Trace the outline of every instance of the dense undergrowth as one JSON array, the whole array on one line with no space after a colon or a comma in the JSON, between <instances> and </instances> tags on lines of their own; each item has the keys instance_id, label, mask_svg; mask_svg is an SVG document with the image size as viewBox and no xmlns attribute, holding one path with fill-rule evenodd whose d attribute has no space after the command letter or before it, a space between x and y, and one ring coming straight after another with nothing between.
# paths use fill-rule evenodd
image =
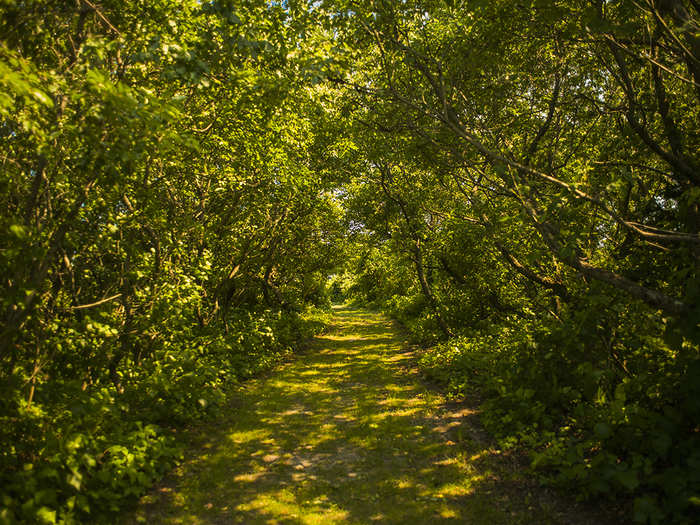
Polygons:
<instances>
[{"instance_id":1,"label":"dense undergrowth","mask_svg":"<svg viewBox=\"0 0 700 525\"><path fill-rule=\"evenodd\" d=\"M176 333L155 348L138 363L124 362L119 371L121 379L119 390L113 383L100 381L87 385L65 374L64 379L38 388L30 405L23 399L3 399L0 423L0 488L0 523L78 523L113 519L113 513L128 505L181 458L183 430L196 422L214 417L224 405L228 392L247 378L271 367L287 356L302 342L322 329L324 316L322 311L303 314L270 310L252 312L245 310L232 315L228 335L200 332L183 337Z\"/></svg>"},{"instance_id":2,"label":"dense undergrowth","mask_svg":"<svg viewBox=\"0 0 700 525\"><path fill-rule=\"evenodd\" d=\"M542 483L572 490L582 499L599 498L628 511L630 518L639 523L692 523L700 501L700 439L696 422L700 420L700 361L697 348L686 341L675 350L660 336L665 330L642 313L610 318L608 313L591 308L563 312L559 319L544 323L541 319L513 317L506 322L455 326L456 335L446 340L422 294L398 294L382 299L375 296L372 304L393 316L407 328L413 341L424 346L419 363L423 372L457 398L475 396L482 401L481 420L503 449L514 448L529 455L532 469ZM614 341L605 338L614 331ZM357 280L351 290L359 291Z\"/></svg>"},{"instance_id":3,"label":"dense undergrowth","mask_svg":"<svg viewBox=\"0 0 700 525\"><path fill-rule=\"evenodd\" d=\"M476 387L485 398L482 420L503 447L523 446L531 453L532 465L542 480L577 490L583 497L598 496L615 499L633 496L633 517L639 521L657 521L671 516L682 522L696 510L700 460L696 422L698 413L698 360L690 358L670 359L668 348L651 334L641 335L638 347L625 358L625 371L615 370L608 352L599 342L580 339L573 345L567 344L569 335L565 329L521 323L495 334L493 330L471 333L439 344L426 352L420 363L427 374L446 383L451 392L464 394Z\"/></svg>"}]
</instances>

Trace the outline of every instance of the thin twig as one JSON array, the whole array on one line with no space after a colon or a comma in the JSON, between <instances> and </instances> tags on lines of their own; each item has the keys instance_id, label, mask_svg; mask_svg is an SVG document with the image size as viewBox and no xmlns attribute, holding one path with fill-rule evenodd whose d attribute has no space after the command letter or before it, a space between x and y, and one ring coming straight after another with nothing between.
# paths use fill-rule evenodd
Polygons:
<instances>
[{"instance_id":1,"label":"thin twig","mask_svg":"<svg viewBox=\"0 0 700 525\"><path fill-rule=\"evenodd\" d=\"M93 303L81 305L72 307L73 310L84 309L95 307L118 298L122 296L122 294L120 293L109 297L108 297Z\"/></svg>"}]
</instances>

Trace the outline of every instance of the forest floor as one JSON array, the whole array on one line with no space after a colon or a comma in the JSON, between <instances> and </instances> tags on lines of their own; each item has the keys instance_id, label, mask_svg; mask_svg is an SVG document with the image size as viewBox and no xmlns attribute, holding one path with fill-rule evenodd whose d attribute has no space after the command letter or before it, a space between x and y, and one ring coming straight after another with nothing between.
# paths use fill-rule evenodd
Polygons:
<instances>
[{"instance_id":1,"label":"forest floor","mask_svg":"<svg viewBox=\"0 0 700 525\"><path fill-rule=\"evenodd\" d=\"M127 523L198 524L254 523L307 524L360 523L433 524L442 523L503 524L606 524L603 514L570 502L565 496L539 487L524 473L522 458L500 452L480 427L475 407L447 402L440 392L423 381L415 366L416 354L400 339L398 332L386 318L366 311L343 308L334 311L334 324L327 334L317 337L306 352L270 375L247 382L235 396L225 418L197 432L197 442L182 465L143 499L127 519Z\"/></svg>"}]
</instances>

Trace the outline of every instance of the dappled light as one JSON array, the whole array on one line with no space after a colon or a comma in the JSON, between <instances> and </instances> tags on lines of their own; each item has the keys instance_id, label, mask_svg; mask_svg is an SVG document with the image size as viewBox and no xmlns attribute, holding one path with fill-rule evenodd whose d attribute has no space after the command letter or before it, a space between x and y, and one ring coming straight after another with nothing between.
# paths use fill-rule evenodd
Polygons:
<instances>
[{"instance_id":1,"label":"dappled light","mask_svg":"<svg viewBox=\"0 0 700 525\"><path fill-rule=\"evenodd\" d=\"M440 394L423 383L413 368L415 355L396 335L390 323L376 314L346 308L335 310L333 331L317 338L311 348L275 375L250 381L235 395L224 420L205 430L197 452L175 474L144 499L136 514L150 523L409 523L596 523L592 516L573 518L560 497L544 492L516 474L516 463L498 454L473 418L475 409L446 403Z\"/></svg>"},{"instance_id":2,"label":"dappled light","mask_svg":"<svg viewBox=\"0 0 700 525\"><path fill-rule=\"evenodd\" d=\"M0 12L0 525L73 525L124 520L158 523L584 523L695 524L700 505L700 0L150 0L2 0Z\"/></svg>"}]
</instances>

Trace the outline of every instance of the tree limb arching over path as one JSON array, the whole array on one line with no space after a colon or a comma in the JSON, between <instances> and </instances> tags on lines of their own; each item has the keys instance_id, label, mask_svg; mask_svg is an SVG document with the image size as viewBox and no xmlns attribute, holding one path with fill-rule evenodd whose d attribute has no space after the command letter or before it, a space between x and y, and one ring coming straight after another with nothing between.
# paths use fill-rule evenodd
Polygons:
<instances>
[{"instance_id":1,"label":"tree limb arching over path","mask_svg":"<svg viewBox=\"0 0 700 525\"><path fill-rule=\"evenodd\" d=\"M495 450L476 421L476 412L465 405L450 404L420 378L414 366L414 354L401 342L390 322L378 314L345 308L335 310L334 325L329 334L317 337L308 352L275 374L248 382L234 398L226 419L210 432L203 432L201 447L172 477L143 499L132 518L138 522L171 524L246 523L322 524L343 523L383 523L568 524L605 523L604 518L586 511L523 479L517 460Z\"/></svg>"}]
</instances>

